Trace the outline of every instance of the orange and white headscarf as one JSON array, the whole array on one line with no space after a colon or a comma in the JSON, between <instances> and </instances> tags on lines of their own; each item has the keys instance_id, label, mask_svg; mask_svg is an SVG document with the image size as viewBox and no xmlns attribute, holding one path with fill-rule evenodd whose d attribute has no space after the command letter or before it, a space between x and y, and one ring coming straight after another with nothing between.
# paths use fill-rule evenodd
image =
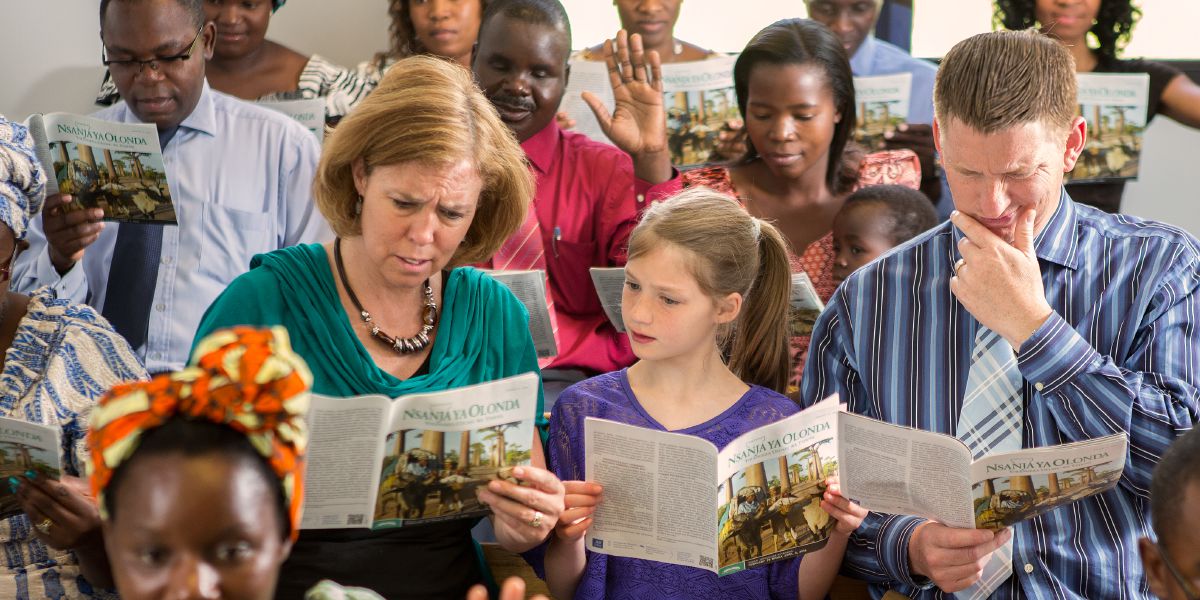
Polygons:
<instances>
[{"instance_id":1,"label":"orange and white headscarf","mask_svg":"<svg viewBox=\"0 0 1200 600\"><path fill-rule=\"evenodd\" d=\"M149 381L117 384L101 399L93 412L88 434L90 482L105 519L103 494L118 466L134 454L142 435L176 417L226 425L247 436L255 449L265 458L280 480L288 507L292 540L297 538L303 493L303 468L307 438L306 419L312 375L304 361L292 351L285 328L258 329L249 327L237 327L212 333L197 344L190 365L175 373L158 376Z\"/></svg>"}]
</instances>

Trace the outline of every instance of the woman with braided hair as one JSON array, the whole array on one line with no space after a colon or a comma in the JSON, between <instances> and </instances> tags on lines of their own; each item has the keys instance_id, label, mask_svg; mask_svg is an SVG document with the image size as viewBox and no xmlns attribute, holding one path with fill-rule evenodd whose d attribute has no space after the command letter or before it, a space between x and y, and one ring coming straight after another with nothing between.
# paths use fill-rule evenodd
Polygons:
<instances>
[{"instance_id":1,"label":"woman with braided hair","mask_svg":"<svg viewBox=\"0 0 1200 600\"><path fill-rule=\"evenodd\" d=\"M21 512L0 522L0 599L56 599L111 598L107 561L104 554L99 515L81 477L86 453L85 427L95 402L102 392L117 382L145 378L145 369L119 334L92 308L58 299L53 288L45 287L27 296L8 291L12 261L24 243L31 219L41 211L46 179L33 152L33 144L27 129L0 116L0 290L0 372L0 416L61 429L60 455L64 473L57 480L39 476L34 469L0 482L0 500L7 510L15 504Z\"/></svg>"},{"instance_id":2,"label":"woman with braided hair","mask_svg":"<svg viewBox=\"0 0 1200 600\"><path fill-rule=\"evenodd\" d=\"M1075 59L1076 71L1082 73L1148 73L1150 78L1146 126L1159 112L1189 127L1200 128L1200 87L1181 71L1167 64L1140 59L1120 59L1119 55L1130 38L1141 11L1131 0L996 0L994 10L994 24L1013 31L1037 27L1044 33L1053 37L1070 50ZM1067 184L1067 191L1074 200L1114 213L1119 211L1125 182L1112 182Z\"/></svg>"}]
</instances>

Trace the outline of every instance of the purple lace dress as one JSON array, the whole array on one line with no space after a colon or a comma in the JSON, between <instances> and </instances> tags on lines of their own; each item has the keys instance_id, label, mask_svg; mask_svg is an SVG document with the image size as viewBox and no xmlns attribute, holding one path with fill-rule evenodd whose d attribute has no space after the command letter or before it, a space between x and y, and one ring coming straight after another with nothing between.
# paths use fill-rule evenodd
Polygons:
<instances>
[{"instance_id":1,"label":"purple lace dress","mask_svg":"<svg viewBox=\"0 0 1200 600\"><path fill-rule=\"evenodd\" d=\"M576 591L575 599L649 599L795 599L798 593L797 572L800 558L784 560L719 578L709 571L646 560L608 556L587 551L587 564ZM564 480L584 480L584 419L590 416L661 430L666 430L646 412L630 389L625 369L591 378L568 388L558 398L551 417L548 450L549 468ZM756 427L781 419L798 411L797 404L782 395L763 387L753 387L726 411L707 422L675 432L701 437L721 448L740 435Z\"/></svg>"}]
</instances>

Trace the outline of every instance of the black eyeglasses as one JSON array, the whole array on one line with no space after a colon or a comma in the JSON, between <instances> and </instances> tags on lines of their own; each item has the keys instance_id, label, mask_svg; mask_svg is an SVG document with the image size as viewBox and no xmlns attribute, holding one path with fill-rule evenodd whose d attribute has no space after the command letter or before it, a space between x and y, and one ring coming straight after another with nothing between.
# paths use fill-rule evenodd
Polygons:
<instances>
[{"instance_id":1,"label":"black eyeglasses","mask_svg":"<svg viewBox=\"0 0 1200 600\"><path fill-rule=\"evenodd\" d=\"M195 37L184 53L171 56L159 57L147 60L128 59L124 60L108 60L107 55L107 49L102 49L102 63L112 71L128 74L140 74L144 66L149 66L152 71L158 72L164 68L171 68L179 65L191 58L201 38L204 29L203 25L197 32Z\"/></svg>"},{"instance_id":2,"label":"black eyeglasses","mask_svg":"<svg viewBox=\"0 0 1200 600\"><path fill-rule=\"evenodd\" d=\"M1196 584L1185 578L1169 556L1166 550L1159 542L1155 542L1155 546L1160 556L1174 579L1183 592L1186 600L1200 600L1200 594L1197 590Z\"/></svg>"}]
</instances>

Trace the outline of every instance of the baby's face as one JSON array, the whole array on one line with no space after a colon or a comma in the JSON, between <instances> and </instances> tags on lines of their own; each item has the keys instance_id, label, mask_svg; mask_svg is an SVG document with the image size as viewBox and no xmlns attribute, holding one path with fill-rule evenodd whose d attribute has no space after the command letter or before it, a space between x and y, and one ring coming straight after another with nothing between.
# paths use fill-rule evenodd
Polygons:
<instances>
[{"instance_id":1,"label":"baby's face","mask_svg":"<svg viewBox=\"0 0 1200 600\"><path fill-rule=\"evenodd\" d=\"M891 233L892 218L886 207L874 202L864 202L842 210L836 217L832 225L833 246L835 257L832 276L838 285L853 272L881 255L894 246Z\"/></svg>"}]
</instances>

